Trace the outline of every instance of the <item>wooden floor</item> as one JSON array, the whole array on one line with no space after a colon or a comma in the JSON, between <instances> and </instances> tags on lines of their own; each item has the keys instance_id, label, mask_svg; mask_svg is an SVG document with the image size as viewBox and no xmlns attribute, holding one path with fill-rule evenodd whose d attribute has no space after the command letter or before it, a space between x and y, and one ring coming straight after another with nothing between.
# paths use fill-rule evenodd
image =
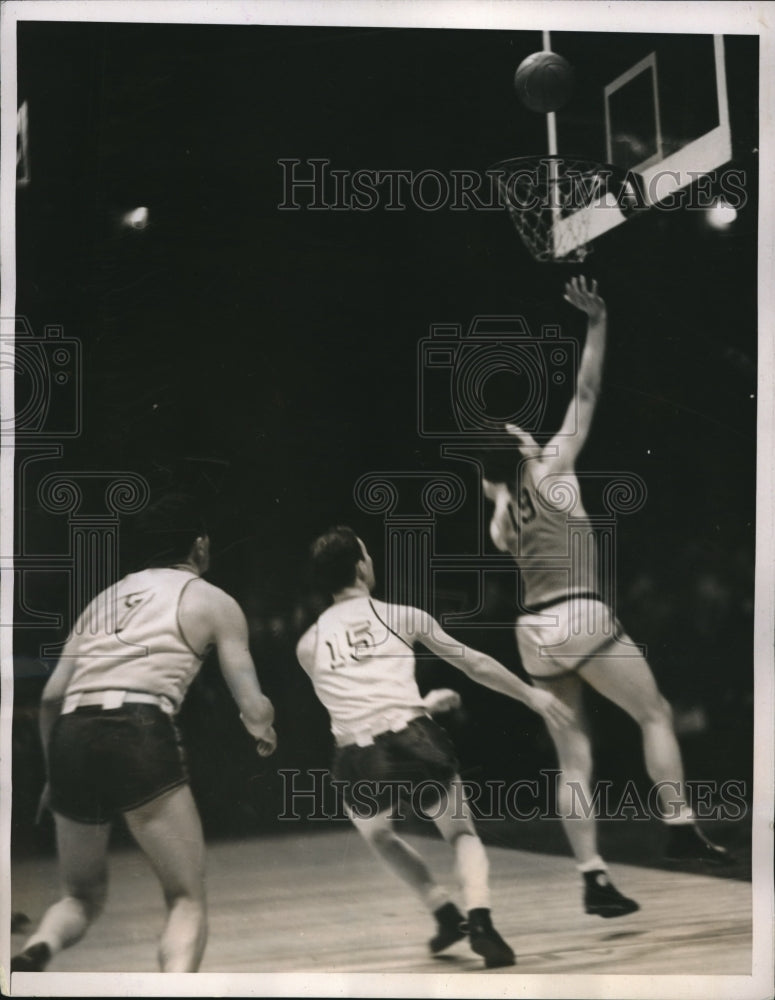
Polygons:
<instances>
[{"instance_id":1,"label":"wooden floor","mask_svg":"<svg viewBox=\"0 0 775 1000\"><path fill-rule=\"evenodd\" d=\"M482 973L482 962L462 940L440 958L431 957L426 945L433 923L407 888L375 860L352 828L213 843L208 852L210 935L202 973ZM611 866L613 881L641 903L641 912L609 922L583 913L578 880L571 859L489 846L494 915L497 927L518 953L518 968L492 971L487 975L544 974L750 975L752 886L748 882L624 865ZM156 947L164 912L158 886L141 854L130 848L111 854L109 901L104 915L80 944L56 957L51 972L154 972ZM13 908L36 921L56 893L54 858L17 862L13 872ZM453 889L452 853L440 839L408 837L425 856L438 878ZM14 934L11 946L18 949L24 938Z\"/></svg>"}]
</instances>

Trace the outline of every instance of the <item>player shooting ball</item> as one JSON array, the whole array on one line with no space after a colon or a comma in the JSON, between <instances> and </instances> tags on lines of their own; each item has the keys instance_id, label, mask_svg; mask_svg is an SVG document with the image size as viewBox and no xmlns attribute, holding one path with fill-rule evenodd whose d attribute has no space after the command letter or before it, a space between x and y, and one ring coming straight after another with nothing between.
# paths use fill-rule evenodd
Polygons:
<instances>
[{"instance_id":1,"label":"player shooting ball","mask_svg":"<svg viewBox=\"0 0 775 1000\"><path fill-rule=\"evenodd\" d=\"M670 705L659 691L648 663L618 622L611 607L603 600L595 533L583 505L575 464L588 437L601 388L607 330L607 310L596 281L580 276L566 282L564 299L588 317L587 331L574 394L559 430L541 447L527 431L511 423L505 426L519 453L514 477L506 483L483 479L484 494L494 505L489 531L496 547L512 555L520 571L522 599L515 632L522 663L536 688L553 693L571 712L572 724L559 726L548 718L547 725L557 751L561 773L557 796L564 827L584 881L585 912L611 918L636 911L639 905L615 890L598 850L595 819L590 810L574 810L574 793L591 800L592 750L589 726L583 703L583 689L587 683L624 710L640 725L647 773L657 787L660 811L669 831L666 855L671 858L693 858L724 865L732 860L725 849L714 844L699 830L686 796L681 752L674 732Z\"/></svg>"}]
</instances>

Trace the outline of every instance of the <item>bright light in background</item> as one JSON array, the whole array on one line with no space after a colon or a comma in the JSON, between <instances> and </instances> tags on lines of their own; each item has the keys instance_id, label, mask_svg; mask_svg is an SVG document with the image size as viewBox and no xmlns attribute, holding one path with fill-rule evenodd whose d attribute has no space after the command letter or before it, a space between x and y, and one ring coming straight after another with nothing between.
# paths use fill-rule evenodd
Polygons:
<instances>
[{"instance_id":1,"label":"bright light in background","mask_svg":"<svg viewBox=\"0 0 775 1000\"><path fill-rule=\"evenodd\" d=\"M131 226L136 229L143 229L147 226L149 213L147 207L139 207L124 215L123 222L127 225Z\"/></svg>"},{"instance_id":2,"label":"bright light in background","mask_svg":"<svg viewBox=\"0 0 775 1000\"><path fill-rule=\"evenodd\" d=\"M715 202L708 210L707 215L708 224L713 228L719 230L725 229L734 222L737 217L737 210L731 205L723 199L719 198Z\"/></svg>"}]
</instances>

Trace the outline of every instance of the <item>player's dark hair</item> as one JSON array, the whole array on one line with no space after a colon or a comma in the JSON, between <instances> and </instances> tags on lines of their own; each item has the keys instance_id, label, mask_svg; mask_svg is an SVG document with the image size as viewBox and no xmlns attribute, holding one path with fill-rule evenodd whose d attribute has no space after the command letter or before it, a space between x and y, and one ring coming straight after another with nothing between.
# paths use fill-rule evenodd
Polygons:
<instances>
[{"instance_id":1,"label":"player's dark hair","mask_svg":"<svg viewBox=\"0 0 775 1000\"><path fill-rule=\"evenodd\" d=\"M158 567L186 561L197 538L207 536L208 530L198 502L192 495L181 493L170 493L159 498L137 515L133 525L133 542L137 564L146 567Z\"/></svg>"},{"instance_id":2,"label":"player's dark hair","mask_svg":"<svg viewBox=\"0 0 775 1000\"><path fill-rule=\"evenodd\" d=\"M363 559L363 551L355 532L347 526L337 526L328 531L313 542L310 549L312 582L316 589L328 594L334 594L355 582L357 564Z\"/></svg>"}]
</instances>

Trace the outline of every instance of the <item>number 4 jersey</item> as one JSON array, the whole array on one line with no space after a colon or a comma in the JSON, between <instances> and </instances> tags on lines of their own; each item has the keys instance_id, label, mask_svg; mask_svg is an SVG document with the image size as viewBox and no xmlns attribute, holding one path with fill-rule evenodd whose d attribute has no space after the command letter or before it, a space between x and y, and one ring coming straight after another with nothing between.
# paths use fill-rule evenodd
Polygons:
<instances>
[{"instance_id":1,"label":"number 4 jersey","mask_svg":"<svg viewBox=\"0 0 775 1000\"><path fill-rule=\"evenodd\" d=\"M394 728L401 728L411 719L425 712L415 677L415 657L411 645L400 636L402 616L411 615L411 610L377 601L365 596L339 601L324 611L310 632L315 646L307 666L316 694L329 713L333 735L339 745L369 741L370 736Z\"/></svg>"},{"instance_id":2,"label":"number 4 jersey","mask_svg":"<svg viewBox=\"0 0 775 1000\"><path fill-rule=\"evenodd\" d=\"M138 691L167 697L178 710L189 685L201 667L202 657L188 645L179 623L179 606L184 590L199 577L194 572L169 568L153 568L128 575L96 597L82 614L68 640L69 652L76 656L76 665L67 690L68 694L116 689Z\"/></svg>"}]
</instances>

